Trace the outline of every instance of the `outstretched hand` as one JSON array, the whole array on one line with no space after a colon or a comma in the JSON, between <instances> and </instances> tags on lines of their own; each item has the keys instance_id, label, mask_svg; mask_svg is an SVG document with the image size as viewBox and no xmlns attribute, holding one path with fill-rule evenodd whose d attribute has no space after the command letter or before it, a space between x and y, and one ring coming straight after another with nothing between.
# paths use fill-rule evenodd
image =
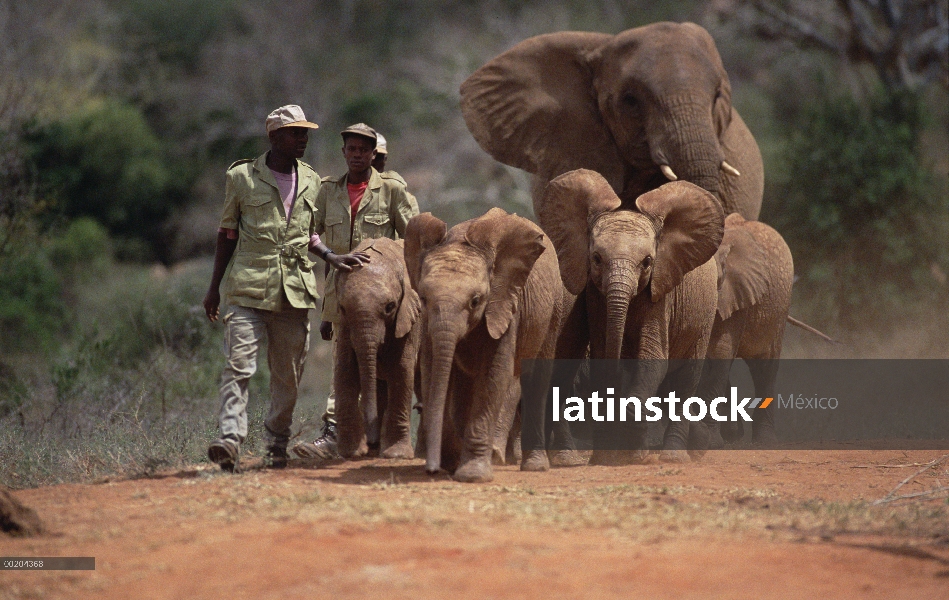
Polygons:
<instances>
[{"instance_id":1,"label":"outstretched hand","mask_svg":"<svg viewBox=\"0 0 949 600\"><path fill-rule=\"evenodd\" d=\"M370 256L366 253L361 251L343 255L331 254L327 255L327 261L340 271L350 272L355 267L359 267L370 262Z\"/></svg>"}]
</instances>

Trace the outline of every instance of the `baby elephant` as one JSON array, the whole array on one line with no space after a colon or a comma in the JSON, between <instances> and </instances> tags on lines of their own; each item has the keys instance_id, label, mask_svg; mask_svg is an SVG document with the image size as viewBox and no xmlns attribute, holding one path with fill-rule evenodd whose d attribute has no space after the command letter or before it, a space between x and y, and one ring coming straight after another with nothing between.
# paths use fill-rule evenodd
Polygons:
<instances>
[{"instance_id":1,"label":"baby elephant","mask_svg":"<svg viewBox=\"0 0 949 600\"><path fill-rule=\"evenodd\" d=\"M702 397L710 398L727 395L729 371L735 357L746 360L755 388L755 396L764 398L773 396L785 325L788 320L794 271L791 253L782 236L769 226L757 221L746 221L740 214L734 213L726 217L724 235L715 257L718 268L719 295L716 315L708 348L706 364L699 390ZM775 443L773 406L754 410L752 433L754 443L767 446ZM722 434L731 440L741 436L740 421L736 428L734 423L722 424ZM712 429L712 447L720 447L724 444L717 434L716 423L709 421Z\"/></svg>"},{"instance_id":2,"label":"baby elephant","mask_svg":"<svg viewBox=\"0 0 949 600\"><path fill-rule=\"evenodd\" d=\"M422 300L422 340L420 349L426 469L430 474L444 467L459 481L482 482L492 480L492 455L503 453L520 398L520 360L553 357L564 295L553 245L536 224L495 207L481 217L461 223L448 231L445 223L427 213L415 217L406 225L405 254L413 285ZM525 453L521 467L526 470L541 470L547 467L547 457L542 450Z\"/></svg>"},{"instance_id":3,"label":"baby elephant","mask_svg":"<svg viewBox=\"0 0 949 600\"><path fill-rule=\"evenodd\" d=\"M337 285L341 318L336 347L335 391L338 428L338 451L344 458L366 455L370 446L380 445L381 455L386 458L410 458L414 456L410 438L410 407L414 385L420 332L416 326L421 303L409 280L403 255L403 242L384 238L365 240L355 249L369 254L371 262L348 273L340 272ZM360 419L360 395L362 412Z\"/></svg>"}]
</instances>

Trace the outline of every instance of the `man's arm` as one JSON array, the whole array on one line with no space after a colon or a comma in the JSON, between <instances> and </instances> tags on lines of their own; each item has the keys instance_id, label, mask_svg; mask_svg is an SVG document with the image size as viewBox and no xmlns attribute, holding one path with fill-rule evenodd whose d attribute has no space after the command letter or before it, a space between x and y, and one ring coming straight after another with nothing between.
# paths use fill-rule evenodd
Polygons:
<instances>
[{"instance_id":1,"label":"man's arm","mask_svg":"<svg viewBox=\"0 0 949 600\"><path fill-rule=\"evenodd\" d=\"M420 213L416 198L402 186L397 193L393 194L392 203L395 209L393 216L394 226L399 236L404 239L405 229L409 220Z\"/></svg>"},{"instance_id":2,"label":"man's arm","mask_svg":"<svg viewBox=\"0 0 949 600\"><path fill-rule=\"evenodd\" d=\"M348 254L339 255L335 253L327 246L322 241L318 236L314 236L311 240L309 248L310 252L318 255L328 264L341 271L349 272L354 267L370 262L370 256L364 252L355 252Z\"/></svg>"},{"instance_id":3,"label":"man's arm","mask_svg":"<svg viewBox=\"0 0 949 600\"><path fill-rule=\"evenodd\" d=\"M229 263L236 249L238 241L235 236L232 240L228 235L228 230L224 229L218 231L214 263L210 287L204 299L203 304L209 321L213 322L218 319L220 302L220 285Z\"/></svg>"},{"instance_id":4,"label":"man's arm","mask_svg":"<svg viewBox=\"0 0 949 600\"><path fill-rule=\"evenodd\" d=\"M311 237L308 250L319 256L329 265L339 270L348 272L355 266L359 266L370 261L369 256L362 252L339 255L335 254L319 237L326 232L325 219L327 199L332 189L331 185L326 185L326 180L324 180L317 195L315 202L315 210L314 225L311 230Z\"/></svg>"}]
</instances>

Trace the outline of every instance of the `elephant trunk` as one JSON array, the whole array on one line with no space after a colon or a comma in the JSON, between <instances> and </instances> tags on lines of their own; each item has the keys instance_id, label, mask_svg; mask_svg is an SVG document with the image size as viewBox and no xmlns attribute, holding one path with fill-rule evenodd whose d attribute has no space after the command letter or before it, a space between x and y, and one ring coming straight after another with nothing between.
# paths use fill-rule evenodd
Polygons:
<instances>
[{"instance_id":1,"label":"elephant trunk","mask_svg":"<svg viewBox=\"0 0 949 600\"><path fill-rule=\"evenodd\" d=\"M656 131L649 131L652 127L647 128L654 162L659 166L668 165L678 179L688 181L701 187L718 196L720 192L720 170L724 158L713 122L711 121L708 108L702 103L686 99L674 99L667 102L664 116L659 120L649 120L657 125Z\"/></svg>"},{"instance_id":2,"label":"elephant trunk","mask_svg":"<svg viewBox=\"0 0 949 600\"><path fill-rule=\"evenodd\" d=\"M378 412L377 393L377 357L380 344L379 335L375 328L367 327L358 332L354 345L358 359L360 375L361 400L368 444L378 444L380 437L380 424Z\"/></svg>"},{"instance_id":3,"label":"elephant trunk","mask_svg":"<svg viewBox=\"0 0 949 600\"><path fill-rule=\"evenodd\" d=\"M629 305L634 293L635 272L628 261L615 261L610 266L606 289L607 321L605 359L620 359Z\"/></svg>"},{"instance_id":4,"label":"elephant trunk","mask_svg":"<svg viewBox=\"0 0 949 600\"><path fill-rule=\"evenodd\" d=\"M435 331L431 334L432 350L432 362L429 395L425 400L423 417L425 421L426 447L426 471L431 474L436 473L441 467L442 436L445 408L449 381L454 359L455 348L457 343L457 337L453 332L443 329Z\"/></svg>"}]
</instances>

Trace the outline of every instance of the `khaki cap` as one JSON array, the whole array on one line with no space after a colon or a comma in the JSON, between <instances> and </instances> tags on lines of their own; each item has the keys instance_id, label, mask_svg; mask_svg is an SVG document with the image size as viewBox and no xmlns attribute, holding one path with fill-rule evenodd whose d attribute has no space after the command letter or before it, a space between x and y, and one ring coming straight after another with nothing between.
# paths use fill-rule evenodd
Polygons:
<instances>
[{"instance_id":1,"label":"khaki cap","mask_svg":"<svg viewBox=\"0 0 949 600\"><path fill-rule=\"evenodd\" d=\"M387 144L386 140L382 134L377 132L377 144L376 148L377 154L387 154Z\"/></svg>"},{"instance_id":2,"label":"khaki cap","mask_svg":"<svg viewBox=\"0 0 949 600\"><path fill-rule=\"evenodd\" d=\"M317 129L319 125L307 121L303 111L298 105L285 105L271 112L266 119L266 129L268 134L277 129L285 127L303 127Z\"/></svg>"},{"instance_id":3,"label":"khaki cap","mask_svg":"<svg viewBox=\"0 0 949 600\"><path fill-rule=\"evenodd\" d=\"M364 123L357 123L348 127L341 132L341 135L345 138L346 135L351 134L362 136L374 140L372 141L377 141L378 134L375 130Z\"/></svg>"}]
</instances>

